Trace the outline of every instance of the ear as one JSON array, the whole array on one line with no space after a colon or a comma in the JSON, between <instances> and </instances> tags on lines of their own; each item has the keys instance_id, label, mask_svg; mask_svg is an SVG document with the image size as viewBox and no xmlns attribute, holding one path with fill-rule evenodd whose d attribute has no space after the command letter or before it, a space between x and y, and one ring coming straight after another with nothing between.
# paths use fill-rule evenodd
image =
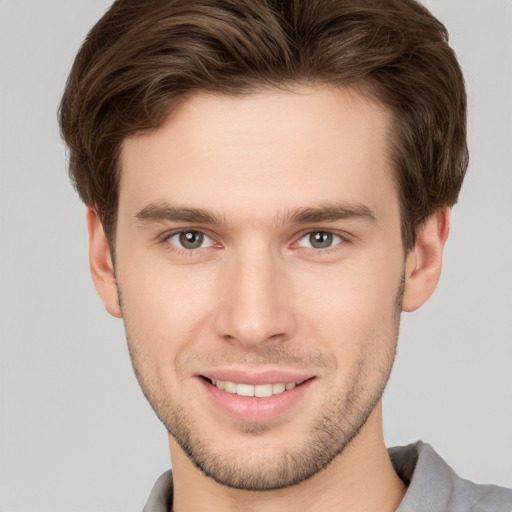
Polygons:
<instances>
[{"instance_id":1,"label":"ear","mask_svg":"<svg viewBox=\"0 0 512 512\"><path fill-rule=\"evenodd\" d=\"M435 290L441 274L443 251L449 232L450 216L450 209L446 207L436 212L427 219L418 234L415 245L408 255L406 262L405 288L402 306L403 311L411 312L417 309L426 302Z\"/></svg>"},{"instance_id":2,"label":"ear","mask_svg":"<svg viewBox=\"0 0 512 512\"><path fill-rule=\"evenodd\" d=\"M94 210L87 207L86 218L89 240L89 259L91 275L96 289L105 306L106 310L112 315L118 318L122 317L118 294L117 285L109 245L99 218Z\"/></svg>"}]
</instances>

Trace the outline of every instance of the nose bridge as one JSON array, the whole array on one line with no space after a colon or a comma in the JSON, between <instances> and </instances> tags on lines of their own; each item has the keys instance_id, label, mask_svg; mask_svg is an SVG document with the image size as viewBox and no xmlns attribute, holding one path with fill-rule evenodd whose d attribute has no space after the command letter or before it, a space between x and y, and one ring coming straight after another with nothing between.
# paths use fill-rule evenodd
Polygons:
<instances>
[{"instance_id":1,"label":"nose bridge","mask_svg":"<svg viewBox=\"0 0 512 512\"><path fill-rule=\"evenodd\" d=\"M217 319L218 334L223 337L247 346L256 346L271 340L283 340L290 336L293 326L290 304L286 299L286 278L280 258L272 249L264 244L252 243L235 252L225 265L221 284L223 292Z\"/></svg>"}]
</instances>

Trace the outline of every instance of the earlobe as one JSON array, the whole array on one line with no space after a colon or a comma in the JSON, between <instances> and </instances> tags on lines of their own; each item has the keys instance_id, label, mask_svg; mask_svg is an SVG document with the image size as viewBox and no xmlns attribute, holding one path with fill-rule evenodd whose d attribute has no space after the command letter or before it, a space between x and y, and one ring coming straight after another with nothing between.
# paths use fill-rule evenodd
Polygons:
<instances>
[{"instance_id":1,"label":"earlobe","mask_svg":"<svg viewBox=\"0 0 512 512\"><path fill-rule=\"evenodd\" d=\"M120 307L116 280L111 255L110 248L100 220L94 210L87 208L86 217L89 240L89 259L91 275L96 289L108 312L119 319L123 316Z\"/></svg>"},{"instance_id":2,"label":"earlobe","mask_svg":"<svg viewBox=\"0 0 512 512\"><path fill-rule=\"evenodd\" d=\"M402 310L409 312L417 309L426 302L435 290L441 274L443 251L449 232L450 216L450 208L442 208L429 217L419 231L415 245L408 255L406 262L405 289L402 304Z\"/></svg>"}]
</instances>

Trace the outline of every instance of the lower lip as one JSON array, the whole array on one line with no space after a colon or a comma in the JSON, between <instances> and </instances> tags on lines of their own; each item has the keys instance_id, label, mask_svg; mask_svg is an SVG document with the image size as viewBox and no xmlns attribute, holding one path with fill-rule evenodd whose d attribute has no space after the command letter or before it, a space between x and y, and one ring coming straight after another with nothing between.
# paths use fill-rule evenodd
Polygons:
<instances>
[{"instance_id":1,"label":"lower lip","mask_svg":"<svg viewBox=\"0 0 512 512\"><path fill-rule=\"evenodd\" d=\"M278 394L267 397L246 397L224 391L215 386L202 378L200 378L201 383L213 401L223 412L236 419L247 422L259 422L271 420L282 414L296 404L312 384L315 379L311 378L292 389Z\"/></svg>"}]
</instances>

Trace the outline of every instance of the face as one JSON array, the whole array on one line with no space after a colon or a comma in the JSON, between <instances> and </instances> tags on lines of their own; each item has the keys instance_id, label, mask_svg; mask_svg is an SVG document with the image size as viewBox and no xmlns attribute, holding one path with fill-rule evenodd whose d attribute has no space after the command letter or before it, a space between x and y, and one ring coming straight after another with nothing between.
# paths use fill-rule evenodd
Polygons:
<instances>
[{"instance_id":1,"label":"face","mask_svg":"<svg viewBox=\"0 0 512 512\"><path fill-rule=\"evenodd\" d=\"M389 122L387 111L356 93L328 88L300 89L290 92L270 91L239 97L200 94L184 102L160 129L125 141L121 158L121 177L116 247L116 277L131 357L142 389L177 444L205 474L230 487L258 490L277 488L300 482L329 464L359 431L378 402L392 367L398 331L404 264L397 193L388 161L386 135Z\"/></svg>"}]
</instances>

